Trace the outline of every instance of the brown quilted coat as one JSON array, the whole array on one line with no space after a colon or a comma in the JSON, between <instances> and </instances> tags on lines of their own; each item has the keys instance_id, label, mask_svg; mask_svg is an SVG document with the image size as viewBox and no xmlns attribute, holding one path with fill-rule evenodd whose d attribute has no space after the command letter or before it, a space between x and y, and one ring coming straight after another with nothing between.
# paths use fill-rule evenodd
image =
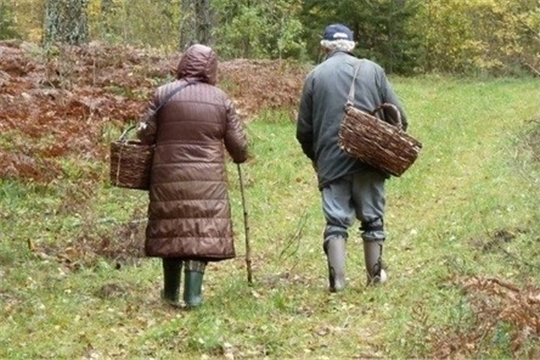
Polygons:
<instances>
[{"instance_id":1,"label":"brown quilted coat","mask_svg":"<svg viewBox=\"0 0 540 360\"><path fill-rule=\"evenodd\" d=\"M144 119L145 128L139 127L138 136L143 142L156 144L152 167L145 249L147 256L156 257L171 257L207 261L216 261L233 258L235 254L225 161L226 150L237 164L244 162L247 156L247 141L243 127L237 117L232 103L226 94L215 86L217 73L217 57L211 48L201 45L194 45L188 49L180 61L177 71L178 80L158 88L150 105L149 115ZM174 89L187 82L195 82L177 93L161 108L156 116L150 116L154 111Z\"/></svg>"}]
</instances>

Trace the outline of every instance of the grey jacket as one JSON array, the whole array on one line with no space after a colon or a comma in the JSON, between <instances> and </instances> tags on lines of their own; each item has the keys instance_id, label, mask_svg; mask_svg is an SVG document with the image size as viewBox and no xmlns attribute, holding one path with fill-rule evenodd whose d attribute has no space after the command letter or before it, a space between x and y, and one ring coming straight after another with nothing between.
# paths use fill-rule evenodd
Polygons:
<instances>
[{"instance_id":1,"label":"grey jacket","mask_svg":"<svg viewBox=\"0 0 540 360\"><path fill-rule=\"evenodd\" d=\"M401 112L403 127L407 129L408 121L402 107L389 82L383 69L374 62L364 59L358 59L349 53L341 51L335 51L309 73L305 81L300 102L297 124L297 131L296 136L306 156L313 161L317 168L318 182L321 189L327 184L343 176L368 168L368 165L357 160L340 149L338 145L338 134L353 76L355 63L361 65L355 82L356 86L354 103L355 107L370 112L383 102L391 103L397 106Z\"/></svg>"}]
</instances>

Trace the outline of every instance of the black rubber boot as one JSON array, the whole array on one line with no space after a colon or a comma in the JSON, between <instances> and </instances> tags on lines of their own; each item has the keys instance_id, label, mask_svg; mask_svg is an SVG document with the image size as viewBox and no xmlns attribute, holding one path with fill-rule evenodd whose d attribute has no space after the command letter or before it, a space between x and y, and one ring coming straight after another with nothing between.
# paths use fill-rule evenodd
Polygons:
<instances>
[{"instance_id":1,"label":"black rubber boot","mask_svg":"<svg viewBox=\"0 0 540 360\"><path fill-rule=\"evenodd\" d=\"M364 251L365 263L367 275L367 286L372 285L381 284L387 281L387 275L382 261L382 257L383 241L364 241Z\"/></svg>"},{"instance_id":2,"label":"black rubber boot","mask_svg":"<svg viewBox=\"0 0 540 360\"><path fill-rule=\"evenodd\" d=\"M329 273L329 290L332 292L338 292L344 289L346 284L345 279L346 246L346 241L344 237L340 236L332 236L324 240L324 250L327 256L328 269Z\"/></svg>"},{"instance_id":3,"label":"black rubber boot","mask_svg":"<svg viewBox=\"0 0 540 360\"><path fill-rule=\"evenodd\" d=\"M204 273L206 265L206 262L200 261L190 260L185 262L185 272L184 295L184 301L186 305L190 308L194 308L202 305L203 300L202 295L202 288Z\"/></svg>"},{"instance_id":4,"label":"black rubber boot","mask_svg":"<svg viewBox=\"0 0 540 360\"><path fill-rule=\"evenodd\" d=\"M163 258L162 261L163 267L164 281L164 285L162 293L162 299L173 305L178 304L179 300L179 292L181 279L181 275L182 261L176 258Z\"/></svg>"}]
</instances>

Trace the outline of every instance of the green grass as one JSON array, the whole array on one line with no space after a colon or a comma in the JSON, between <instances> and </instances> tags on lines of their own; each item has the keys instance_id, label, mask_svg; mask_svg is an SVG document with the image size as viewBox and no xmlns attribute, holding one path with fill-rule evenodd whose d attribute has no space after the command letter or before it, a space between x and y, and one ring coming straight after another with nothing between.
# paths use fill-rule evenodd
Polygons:
<instances>
[{"instance_id":1,"label":"green grass","mask_svg":"<svg viewBox=\"0 0 540 360\"><path fill-rule=\"evenodd\" d=\"M224 358L232 354L237 358L405 358L430 356L438 338L472 329L471 311L464 292L450 281L459 276L497 277L519 284L540 285L538 254L540 211L538 207L539 167L532 160L532 150L526 146L527 136L539 124L528 120L540 118L539 91L536 79L472 80L429 77L393 79L409 116L411 134L423 142L424 147L417 162L402 177L389 180L387 188L387 226L389 237L384 251L391 281L383 287L366 288L360 238L356 227L351 229L348 250L348 289L340 294L327 293L326 266L322 246L323 219L314 173L295 140L295 123L283 112L266 112L248 125L252 159L242 167L248 207L254 278L252 288L246 282L242 209L236 166L229 164L229 174L238 259L208 266L204 287L205 305L199 310L188 312L168 307L160 302L161 266L156 259L131 259L120 251L141 245L147 201L147 193L110 187L107 182L107 163L74 158L61 160L66 176L47 185L0 179L0 358L124 358ZM501 323L496 332L479 343L472 353L477 357L512 357L509 325ZM488 251L481 250L503 228L516 236ZM107 246L117 250L116 256L97 256ZM102 174L98 183L87 180L93 173ZM537 339L529 338L528 347L540 347Z\"/></svg>"}]
</instances>

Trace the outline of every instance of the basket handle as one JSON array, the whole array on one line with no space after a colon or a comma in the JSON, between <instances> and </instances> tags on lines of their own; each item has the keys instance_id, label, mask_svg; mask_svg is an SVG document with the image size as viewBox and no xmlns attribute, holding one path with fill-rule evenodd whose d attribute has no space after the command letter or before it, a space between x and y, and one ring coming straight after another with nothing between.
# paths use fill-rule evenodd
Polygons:
<instances>
[{"instance_id":1,"label":"basket handle","mask_svg":"<svg viewBox=\"0 0 540 360\"><path fill-rule=\"evenodd\" d=\"M384 119L389 123L401 129L403 128L401 116L401 112L399 110L395 105L388 103L384 103L375 108L371 113L371 115L375 115L378 112L382 110L383 111ZM394 115L396 116L389 116L384 113L385 108L386 109L391 109L393 113L392 115L396 114Z\"/></svg>"},{"instance_id":2,"label":"basket handle","mask_svg":"<svg viewBox=\"0 0 540 360\"><path fill-rule=\"evenodd\" d=\"M127 137L128 133L134 129L135 129L136 125L131 125L122 133L119 139L120 141L125 142Z\"/></svg>"}]
</instances>

